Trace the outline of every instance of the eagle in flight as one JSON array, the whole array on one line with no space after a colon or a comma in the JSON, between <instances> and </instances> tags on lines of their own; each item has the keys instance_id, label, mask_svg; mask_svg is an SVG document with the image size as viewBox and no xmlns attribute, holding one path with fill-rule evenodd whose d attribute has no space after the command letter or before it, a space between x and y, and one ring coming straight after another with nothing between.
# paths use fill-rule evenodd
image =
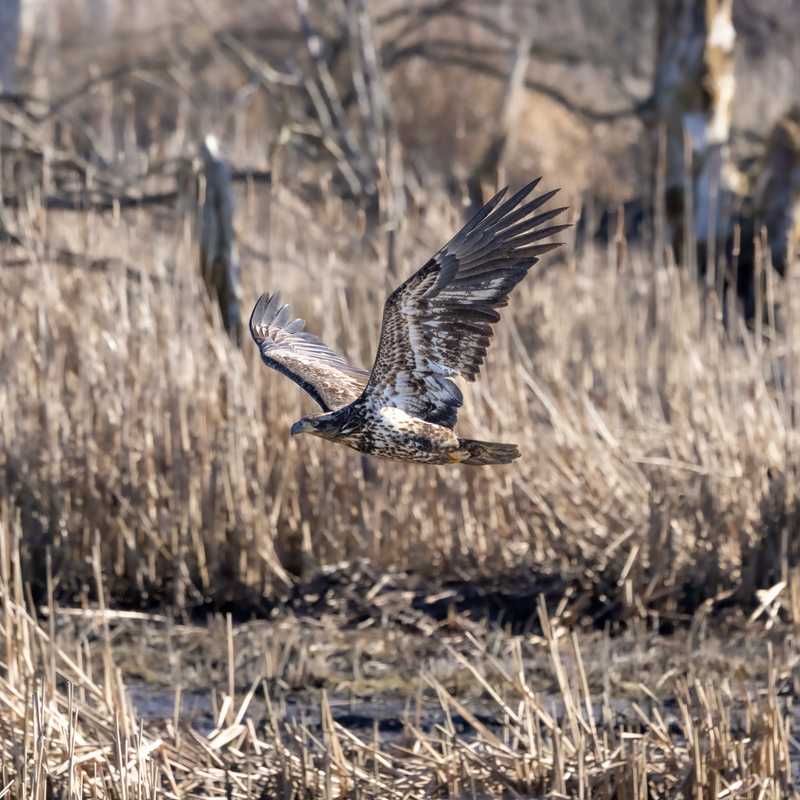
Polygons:
<instances>
[{"instance_id":1,"label":"eagle in flight","mask_svg":"<svg viewBox=\"0 0 800 800\"><path fill-rule=\"evenodd\" d=\"M292 320L289 307L281 303L278 293L259 297L250 319L250 330L265 363L293 380L317 401L324 413L299 419L291 428L291 434L307 433L345 445L367 454L395 460L434 464L492 465L509 463L520 456L516 445L459 438L453 429L464 397L452 378L475 379L485 358L495 324L501 318L496 309L507 305L509 293L543 254L559 246L561 242L540 242L569 226L545 224L567 209L556 208L533 215L559 190L553 190L524 202L539 182L538 178L505 201L505 188L484 205L454 238L390 295L385 303L377 354L371 372L355 366L304 329L304 320Z\"/></svg>"}]
</instances>

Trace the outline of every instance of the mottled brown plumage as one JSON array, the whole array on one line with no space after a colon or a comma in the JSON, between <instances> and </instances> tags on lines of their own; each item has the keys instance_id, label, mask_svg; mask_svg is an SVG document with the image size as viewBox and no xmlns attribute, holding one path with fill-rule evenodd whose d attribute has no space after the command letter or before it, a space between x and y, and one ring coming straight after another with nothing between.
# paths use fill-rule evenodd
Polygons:
<instances>
[{"instance_id":1,"label":"mottled brown plumage","mask_svg":"<svg viewBox=\"0 0 800 800\"><path fill-rule=\"evenodd\" d=\"M250 324L251 334L258 345L265 363L290 378L312 396L325 412L337 409L354 401L360 396L369 377L369 373L348 363L343 357L329 348L316 337L304 330L304 321L299 319L291 320L289 305L281 305L279 293L270 296L262 295L257 302L251 315Z\"/></svg>"},{"instance_id":2,"label":"mottled brown plumage","mask_svg":"<svg viewBox=\"0 0 800 800\"><path fill-rule=\"evenodd\" d=\"M419 270L394 291L386 301L377 355L371 373L354 366L303 329L303 320L291 321L288 306L282 306L277 295L260 297L253 311L249 327L266 364L284 373L311 394L326 414L301 419L292 428L292 434L306 432L347 445L362 452L391 459L435 464L460 463L474 465L507 463L520 456L516 445L482 442L458 438L453 429L464 397L452 378L475 379L486 356L495 323L501 318L496 309L507 305L509 293L543 254L561 243L537 243L568 226L545 224L566 209L558 208L532 215L556 193L552 191L522 203L538 183L538 178L503 203L506 189L497 194L460 231Z\"/></svg>"}]
</instances>

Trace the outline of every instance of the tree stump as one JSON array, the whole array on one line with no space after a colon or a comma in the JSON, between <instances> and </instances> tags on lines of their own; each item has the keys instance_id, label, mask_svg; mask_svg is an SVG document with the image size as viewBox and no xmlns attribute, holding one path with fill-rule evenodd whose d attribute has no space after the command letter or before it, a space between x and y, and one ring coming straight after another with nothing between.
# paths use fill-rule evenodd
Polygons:
<instances>
[{"instance_id":1,"label":"tree stump","mask_svg":"<svg viewBox=\"0 0 800 800\"><path fill-rule=\"evenodd\" d=\"M782 116L771 131L766 147L762 171L757 183L755 193L755 215L758 223L766 228L772 265L780 274L785 274L789 267L790 258L797 255L800 239L800 106L795 106Z\"/></svg>"},{"instance_id":2,"label":"tree stump","mask_svg":"<svg viewBox=\"0 0 800 800\"><path fill-rule=\"evenodd\" d=\"M235 206L230 165L220 155L219 146L215 137L207 136L202 146L201 153L204 170L205 188L200 218L199 244L201 273L210 295L217 300L224 328L236 346L241 346L241 294L239 282L239 268L235 244L233 218Z\"/></svg>"}]
</instances>

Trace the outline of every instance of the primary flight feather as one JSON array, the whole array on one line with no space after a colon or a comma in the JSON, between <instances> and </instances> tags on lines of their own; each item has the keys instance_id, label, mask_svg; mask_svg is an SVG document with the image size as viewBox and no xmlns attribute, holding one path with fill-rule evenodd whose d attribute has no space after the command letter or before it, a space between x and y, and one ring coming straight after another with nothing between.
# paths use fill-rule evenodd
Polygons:
<instances>
[{"instance_id":1,"label":"primary flight feather","mask_svg":"<svg viewBox=\"0 0 800 800\"><path fill-rule=\"evenodd\" d=\"M458 411L464 399L453 377L475 380L485 359L495 324L501 318L497 310L507 304L509 294L543 253L558 247L561 242L540 242L568 226L546 224L566 209L556 208L535 214L558 190L554 190L524 202L539 182L538 178L505 201L505 189L492 198L465 226L420 269L391 294L385 304L377 355L371 372L356 367L305 330L303 320L292 320L288 306L281 304L278 294L262 295L253 309L249 328L266 364L292 379L315 399L325 413L303 418L292 426L291 434L308 433L346 445L361 452L390 459L435 464L491 465L508 463L520 455L516 445L461 439L454 431Z\"/></svg>"}]
</instances>

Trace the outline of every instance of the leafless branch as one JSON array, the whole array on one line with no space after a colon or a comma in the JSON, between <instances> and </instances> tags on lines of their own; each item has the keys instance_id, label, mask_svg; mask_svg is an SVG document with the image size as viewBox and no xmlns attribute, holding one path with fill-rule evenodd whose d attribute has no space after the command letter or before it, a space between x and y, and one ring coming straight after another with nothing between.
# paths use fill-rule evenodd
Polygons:
<instances>
[{"instance_id":1,"label":"leafless branch","mask_svg":"<svg viewBox=\"0 0 800 800\"><path fill-rule=\"evenodd\" d=\"M602 110L587 106L569 97L556 87L527 77L524 82L525 88L546 97L562 106L577 117L582 118L587 122L611 122L626 118L639 116L651 108L653 101L652 97L648 97L630 106L618 109ZM461 53L454 52L446 53L438 51L426 42L419 42L396 51L388 63L384 64L384 69L391 70L404 61L414 58L421 58L436 64L458 66L495 79L506 80L508 76L501 68L489 62L472 57L465 52Z\"/></svg>"},{"instance_id":2,"label":"leafless branch","mask_svg":"<svg viewBox=\"0 0 800 800\"><path fill-rule=\"evenodd\" d=\"M520 101L530 57L530 49L531 41L530 34L527 33L520 38L511 68L498 119L498 126L492 137L486 150L468 181L468 186L470 201L468 216L470 217L484 204L483 187L484 180L495 179L506 152L513 127L519 112Z\"/></svg>"}]
</instances>

